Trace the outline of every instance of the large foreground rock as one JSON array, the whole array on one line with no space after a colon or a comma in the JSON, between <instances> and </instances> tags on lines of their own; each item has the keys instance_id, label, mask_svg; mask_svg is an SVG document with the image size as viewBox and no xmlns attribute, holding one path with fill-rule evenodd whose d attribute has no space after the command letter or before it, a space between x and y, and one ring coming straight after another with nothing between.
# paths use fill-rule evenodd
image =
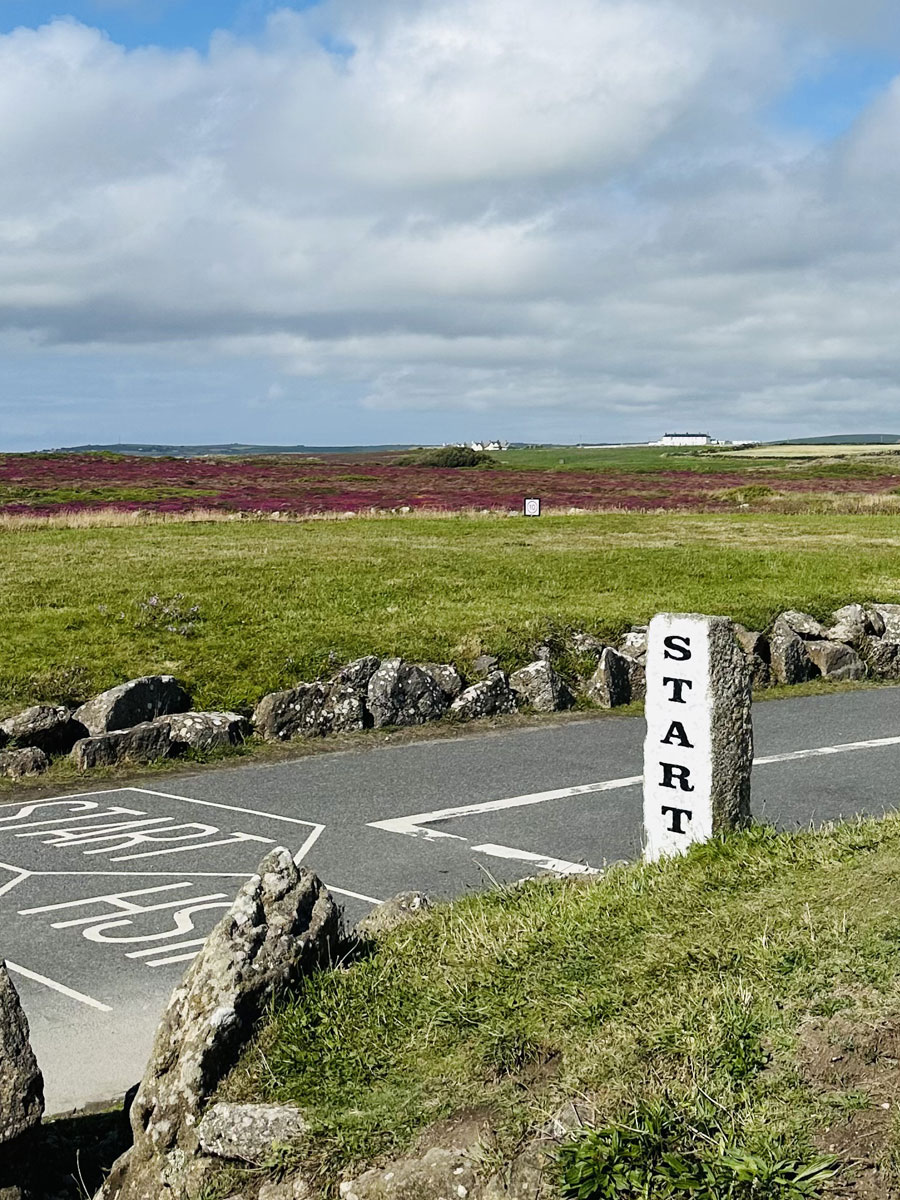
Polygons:
<instances>
[{"instance_id":1,"label":"large foreground rock","mask_svg":"<svg viewBox=\"0 0 900 1200\"><path fill-rule=\"evenodd\" d=\"M816 675L817 671L808 654L804 640L787 622L780 618L775 621L769 639L772 675L777 682L790 685L804 682Z\"/></svg>"},{"instance_id":2,"label":"large foreground rock","mask_svg":"<svg viewBox=\"0 0 900 1200\"><path fill-rule=\"evenodd\" d=\"M855 650L850 645L826 640L807 641L805 648L810 659L823 677L837 681L860 680L866 676L866 665Z\"/></svg>"},{"instance_id":3,"label":"large foreground rock","mask_svg":"<svg viewBox=\"0 0 900 1200\"><path fill-rule=\"evenodd\" d=\"M97 1200L172 1200L198 1190L198 1123L201 1110L242 1050L274 997L310 971L334 959L341 936L340 917L333 900L316 876L296 866L288 850L272 850L240 891L231 909L210 934L201 952L173 994L157 1032L149 1063L129 1114L135 1143L115 1164Z\"/></svg>"},{"instance_id":4,"label":"large foreground rock","mask_svg":"<svg viewBox=\"0 0 900 1200\"><path fill-rule=\"evenodd\" d=\"M561 678L547 660L537 660L510 675L509 683L518 703L527 705L537 712L550 712L569 707L572 699L568 689Z\"/></svg>"},{"instance_id":5,"label":"large foreground rock","mask_svg":"<svg viewBox=\"0 0 900 1200\"><path fill-rule=\"evenodd\" d=\"M494 715L509 714L517 711L516 698L510 687L506 675L501 671L494 671L486 679L475 684L464 690L450 706L450 714L460 720L476 719Z\"/></svg>"},{"instance_id":6,"label":"large foreground rock","mask_svg":"<svg viewBox=\"0 0 900 1200\"><path fill-rule=\"evenodd\" d=\"M0 1145L12 1142L39 1124L43 1113L43 1079L29 1042L29 1027L16 990L10 979L4 963L0 962Z\"/></svg>"},{"instance_id":7,"label":"large foreground rock","mask_svg":"<svg viewBox=\"0 0 900 1200\"><path fill-rule=\"evenodd\" d=\"M138 678L106 691L75 710L73 718L85 727L91 736L135 726L162 715L187 711L190 707L190 699L183 687L170 674Z\"/></svg>"},{"instance_id":8,"label":"large foreground rock","mask_svg":"<svg viewBox=\"0 0 900 1200\"><path fill-rule=\"evenodd\" d=\"M68 753L76 741L88 734L84 725L73 719L72 709L60 706L36 705L0 723L0 744L9 743L21 748L35 747L47 754Z\"/></svg>"},{"instance_id":9,"label":"large foreground rock","mask_svg":"<svg viewBox=\"0 0 900 1200\"><path fill-rule=\"evenodd\" d=\"M384 660L370 679L367 690L367 705L375 728L386 726L416 726L438 718L446 711L450 701L448 694L429 672L419 666L395 658Z\"/></svg>"}]
</instances>

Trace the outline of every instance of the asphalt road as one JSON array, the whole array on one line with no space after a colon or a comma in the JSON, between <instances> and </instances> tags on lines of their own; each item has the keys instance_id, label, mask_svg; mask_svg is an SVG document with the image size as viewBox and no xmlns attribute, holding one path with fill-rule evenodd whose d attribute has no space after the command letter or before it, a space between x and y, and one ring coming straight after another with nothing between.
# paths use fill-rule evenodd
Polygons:
<instances>
[{"instance_id":1,"label":"asphalt road","mask_svg":"<svg viewBox=\"0 0 900 1200\"><path fill-rule=\"evenodd\" d=\"M31 1023L33 1043L45 1075L49 1113L119 1096L141 1076L156 1024L171 990L240 885L269 847L285 844L328 883L354 923L378 901L413 888L440 898L545 870L593 869L641 854L641 719L596 719L312 757L292 762L215 770L122 788L0 805L0 915L3 951ZM900 797L900 687L764 703L754 709L757 760L753 778L753 815L788 828L897 807Z\"/></svg>"}]
</instances>

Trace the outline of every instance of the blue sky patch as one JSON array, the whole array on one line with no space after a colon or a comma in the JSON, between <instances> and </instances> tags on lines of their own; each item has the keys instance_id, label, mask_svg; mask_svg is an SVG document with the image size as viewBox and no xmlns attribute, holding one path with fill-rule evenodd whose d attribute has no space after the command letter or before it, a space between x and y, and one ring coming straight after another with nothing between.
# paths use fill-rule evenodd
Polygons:
<instances>
[{"instance_id":1,"label":"blue sky patch","mask_svg":"<svg viewBox=\"0 0 900 1200\"><path fill-rule=\"evenodd\" d=\"M896 75L900 75L900 59L893 55L854 51L844 51L834 55L820 65L819 69L800 77L791 90L780 98L770 111L776 122L783 126L808 132L824 140L839 136L847 130L878 93L886 87Z\"/></svg>"},{"instance_id":2,"label":"blue sky patch","mask_svg":"<svg viewBox=\"0 0 900 1200\"><path fill-rule=\"evenodd\" d=\"M6 33L19 26L35 28L57 17L73 17L84 24L103 29L116 44L131 48L149 44L175 49L189 47L204 51L213 32L225 29L241 37L252 36L260 30L269 14L279 9L289 8L297 10L314 7L318 0L170 0L55 0L0 0L0 33Z\"/></svg>"}]
</instances>

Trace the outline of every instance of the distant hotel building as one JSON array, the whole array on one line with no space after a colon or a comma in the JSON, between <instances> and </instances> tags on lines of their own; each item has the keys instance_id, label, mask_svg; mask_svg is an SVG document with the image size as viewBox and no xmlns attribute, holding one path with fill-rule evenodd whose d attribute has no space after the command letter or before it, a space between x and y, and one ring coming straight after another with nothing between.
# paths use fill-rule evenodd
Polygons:
<instances>
[{"instance_id":1,"label":"distant hotel building","mask_svg":"<svg viewBox=\"0 0 900 1200\"><path fill-rule=\"evenodd\" d=\"M702 446L714 444L712 437L705 433L665 433L660 440L651 444L662 446Z\"/></svg>"}]
</instances>

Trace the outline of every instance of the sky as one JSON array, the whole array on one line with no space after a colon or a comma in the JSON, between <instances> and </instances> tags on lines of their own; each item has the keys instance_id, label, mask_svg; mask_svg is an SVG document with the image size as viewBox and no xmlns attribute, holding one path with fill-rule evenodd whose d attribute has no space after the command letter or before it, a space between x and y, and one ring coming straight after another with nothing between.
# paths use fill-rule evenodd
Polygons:
<instances>
[{"instance_id":1,"label":"sky","mask_svg":"<svg viewBox=\"0 0 900 1200\"><path fill-rule=\"evenodd\" d=\"M537 442L641 441L688 429L734 440L900 430L900 6L880 0L531 0L319 0L285 6L265 0L0 0L0 451L100 442L427 443L490 437Z\"/></svg>"}]
</instances>

